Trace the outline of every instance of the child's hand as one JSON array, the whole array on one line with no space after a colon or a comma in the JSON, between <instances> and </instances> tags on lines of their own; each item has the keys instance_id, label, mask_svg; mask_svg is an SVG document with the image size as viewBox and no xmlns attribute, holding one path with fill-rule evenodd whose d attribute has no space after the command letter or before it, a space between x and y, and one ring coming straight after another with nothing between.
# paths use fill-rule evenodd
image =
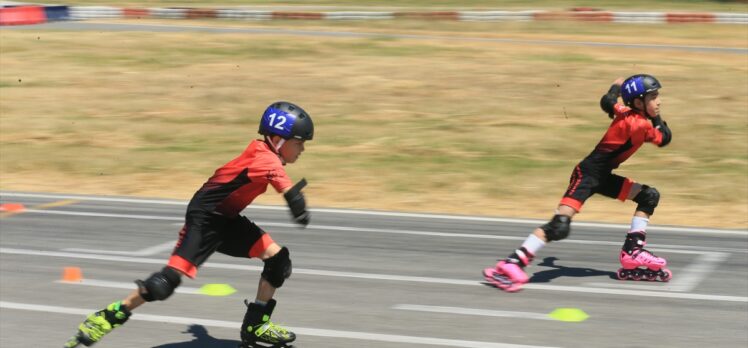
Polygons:
<instances>
[{"instance_id":1,"label":"child's hand","mask_svg":"<svg viewBox=\"0 0 748 348\"><path fill-rule=\"evenodd\" d=\"M616 86L621 86L622 84L625 80L625 78L621 77L620 77L614 81L613 84L618 85Z\"/></svg>"}]
</instances>

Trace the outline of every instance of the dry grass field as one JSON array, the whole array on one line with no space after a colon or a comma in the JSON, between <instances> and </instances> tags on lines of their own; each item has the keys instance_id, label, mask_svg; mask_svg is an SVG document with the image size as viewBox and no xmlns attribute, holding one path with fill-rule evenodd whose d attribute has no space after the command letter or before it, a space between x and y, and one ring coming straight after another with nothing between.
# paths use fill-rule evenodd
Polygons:
<instances>
[{"instance_id":1,"label":"dry grass field","mask_svg":"<svg viewBox=\"0 0 748 348\"><path fill-rule=\"evenodd\" d=\"M747 48L748 28L738 25L656 25L561 23L472 23L404 21L386 22L176 22L168 24L372 32L382 34L364 38L189 31L174 33L38 30L0 30L0 189L188 198L215 169L241 152L256 135L257 122L266 104L282 98L302 105L315 120L316 134L298 163L287 168L293 179L308 178L307 196L312 207L340 207L516 217L550 218L575 164L590 152L611 122L599 109L598 100L615 78L642 72L656 75L664 85L662 115L674 132L674 141L664 149L647 144L616 172L660 189L663 198L652 223L741 228L748 227L748 54L675 49L545 44L530 42L485 42L443 38L470 37ZM593 196L577 220L627 223L635 205ZM389 32L438 36L408 39L388 37ZM282 204L280 196L263 195L257 203Z\"/></svg>"}]
</instances>

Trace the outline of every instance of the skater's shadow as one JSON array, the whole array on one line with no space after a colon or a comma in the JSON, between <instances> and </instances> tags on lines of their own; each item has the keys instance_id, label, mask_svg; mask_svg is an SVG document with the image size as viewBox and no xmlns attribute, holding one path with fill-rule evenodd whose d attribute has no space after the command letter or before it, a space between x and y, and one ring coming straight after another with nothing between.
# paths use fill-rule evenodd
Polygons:
<instances>
[{"instance_id":1,"label":"skater's shadow","mask_svg":"<svg viewBox=\"0 0 748 348\"><path fill-rule=\"evenodd\" d=\"M589 268L567 267L554 264L557 259L556 257L547 257L537 265L554 268L550 270L546 270L534 273L528 282L537 283L549 282L554 279L560 277L584 277L608 275L611 279L616 279L616 272L604 271Z\"/></svg>"},{"instance_id":2,"label":"skater's shadow","mask_svg":"<svg viewBox=\"0 0 748 348\"><path fill-rule=\"evenodd\" d=\"M205 327L201 325L192 324L188 328L184 333L190 333L194 336L192 340L184 342L166 344L152 347L153 348L237 348L240 342L237 340L231 340L217 339L209 335Z\"/></svg>"}]
</instances>

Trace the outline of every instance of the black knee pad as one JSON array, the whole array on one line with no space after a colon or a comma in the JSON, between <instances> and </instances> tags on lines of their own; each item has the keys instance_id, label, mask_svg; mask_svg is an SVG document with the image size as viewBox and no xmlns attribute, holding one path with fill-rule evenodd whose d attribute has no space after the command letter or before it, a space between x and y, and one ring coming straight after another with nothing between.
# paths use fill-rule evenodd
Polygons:
<instances>
[{"instance_id":1,"label":"black knee pad","mask_svg":"<svg viewBox=\"0 0 748 348\"><path fill-rule=\"evenodd\" d=\"M284 246L277 254L263 261L265 262L264 269L261 276L270 283L274 288L279 288L284 284L285 279L289 278L292 272L292 264L289 255L289 250Z\"/></svg>"},{"instance_id":2,"label":"black knee pad","mask_svg":"<svg viewBox=\"0 0 748 348\"><path fill-rule=\"evenodd\" d=\"M570 226L571 218L565 215L555 214L552 220L540 227L545 233L545 235L548 241L556 241L564 239L569 236L570 230Z\"/></svg>"},{"instance_id":3,"label":"black knee pad","mask_svg":"<svg viewBox=\"0 0 748 348\"><path fill-rule=\"evenodd\" d=\"M167 299L181 283L181 277L179 272L170 267L164 267L161 271L154 273L144 281L139 279L135 281L139 288L139 292L141 296L145 301L149 302L158 300L159 301Z\"/></svg>"},{"instance_id":4,"label":"black knee pad","mask_svg":"<svg viewBox=\"0 0 748 348\"><path fill-rule=\"evenodd\" d=\"M643 185L641 191L634 197L633 201L638 203L637 211L641 211L648 214L648 215L652 215L659 202L660 196L659 192L653 187Z\"/></svg>"}]
</instances>

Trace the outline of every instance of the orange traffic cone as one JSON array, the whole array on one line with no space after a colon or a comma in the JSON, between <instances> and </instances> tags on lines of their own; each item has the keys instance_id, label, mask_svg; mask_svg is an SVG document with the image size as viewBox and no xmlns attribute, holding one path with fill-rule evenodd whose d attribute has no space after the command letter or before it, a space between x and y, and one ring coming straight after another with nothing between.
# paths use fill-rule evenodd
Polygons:
<instances>
[{"instance_id":1,"label":"orange traffic cone","mask_svg":"<svg viewBox=\"0 0 748 348\"><path fill-rule=\"evenodd\" d=\"M82 281L82 272L80 268L78 267L65 267L63 270L62 280L68 282L78 282Z\"/></svg>"},{"instance_id":2,"label":"orange traffic cone","mask_svg":"<svg viewBox=\"0 0 748 348\"><path fill-rule=\"evenodd\" d=\"M20 212L24 210L25 210L25 206L23 204L17 203L6 203L4 204L0 204L0 212Z\"/></svg>"}]
</instances>

